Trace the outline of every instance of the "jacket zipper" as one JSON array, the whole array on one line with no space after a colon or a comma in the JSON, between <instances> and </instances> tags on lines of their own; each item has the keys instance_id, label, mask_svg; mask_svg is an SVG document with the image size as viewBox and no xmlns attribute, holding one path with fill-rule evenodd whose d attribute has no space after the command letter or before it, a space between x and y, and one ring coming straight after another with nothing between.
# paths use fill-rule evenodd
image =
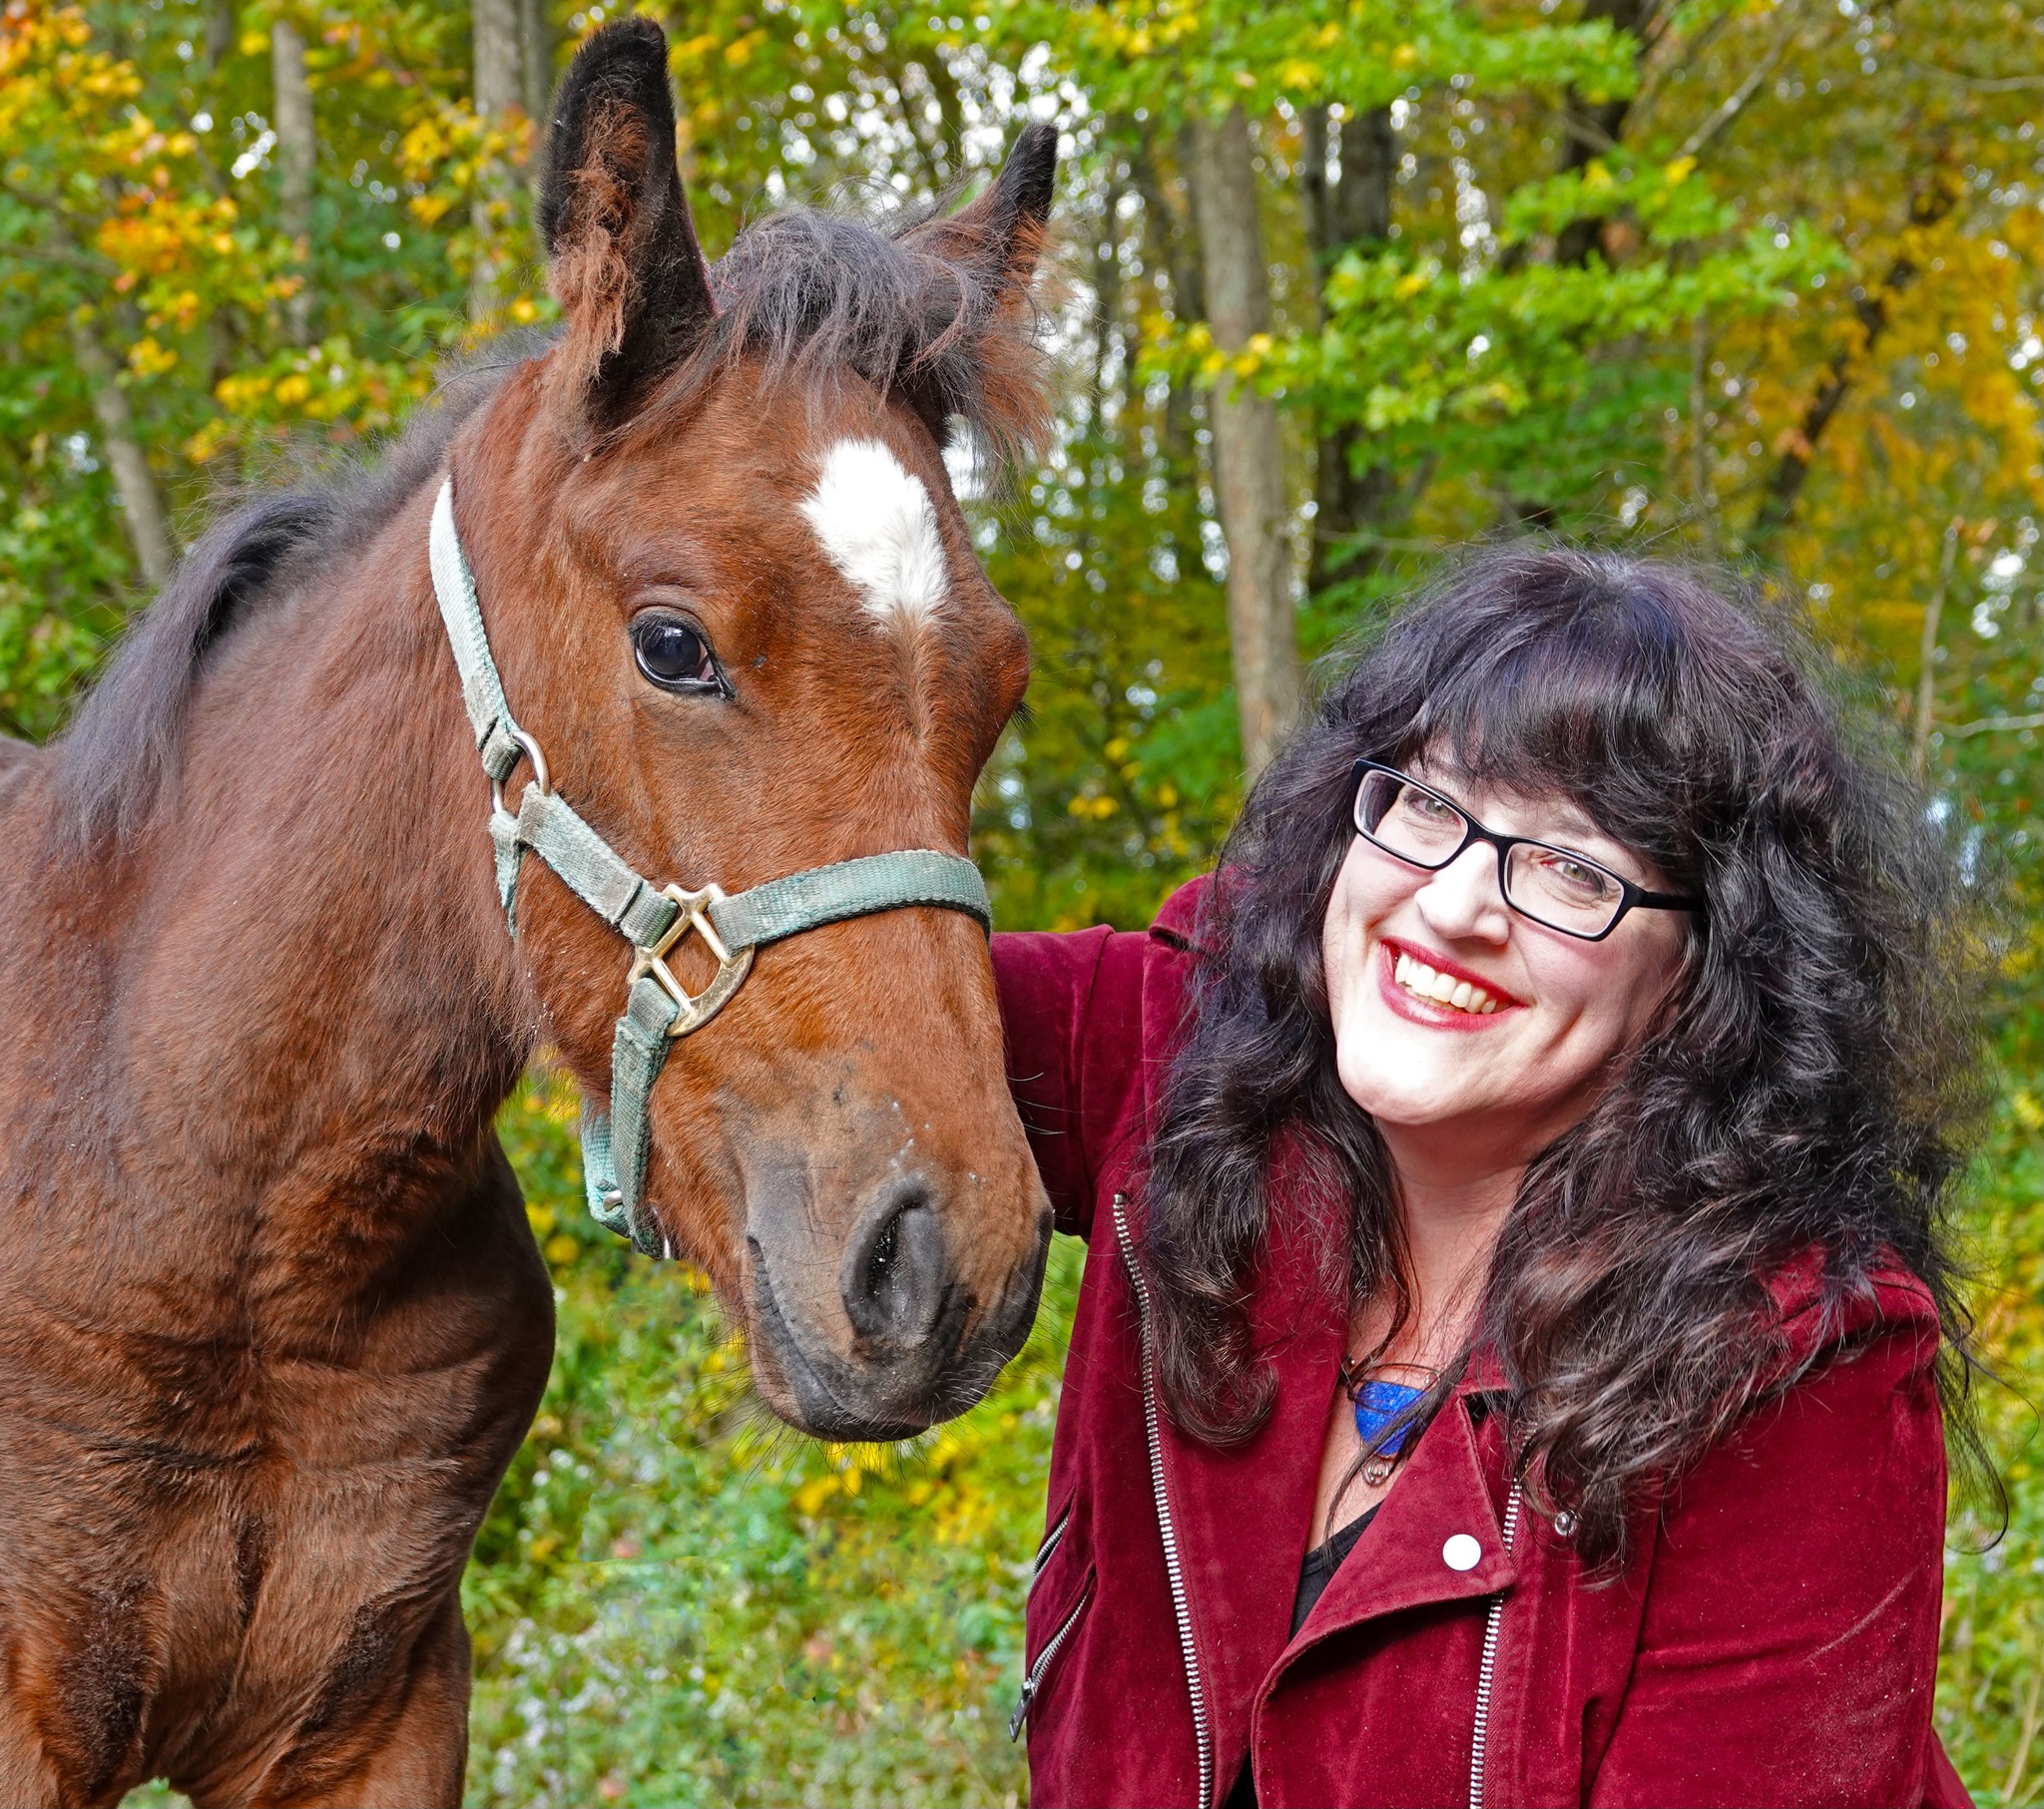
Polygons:
<instances>
[{"instance_id":1,"label":"jacket zipper","mask_svg":"<svg viewBox=\"0 0 2044 1809\"><path fill-rule=\"evenodd\" d=\"M1488 1726L1504 1596L1501 1590L1488 1605L1476 1694L1469 1792L1469 1809L1484 1809L1485 1799ZM1515 1481L1508 1496L1502 1528L1503 1550L1508 1557L1511 1553L1521 1502L1521 1486Z\"/></svg>"},{"instance_id":2,"label":"jacket zipper","mask_svg":"<svg viewBox=\"0 0 2044 1809\"><path fill-rule=\"evenodd\" d=\"M1154 1496L1195 1725L1200 1809L1208 1809L1212 1802L1214 1763L1212 1733L1195 1643L1188 1596L1166 1487L1147 1284L1138 1264L1126 1218L1127 1194L1117 1192L1112 1199L1117 1240L1130 1275L1138 1309L1141 1347L1145 1426Z\"/></svg>"},{"instance_id":3,"label":"jacket zipper","mask_svg":"<svg viewBox=\"0 0 2044 1809\"><path fill-rule=\"evenodd\" d=\"M1091 1599L1092 1587L1090 1583L1078 1602L1049 1638L1025 1676L1017 1702L1008 1725L1011 1742L1018 1739L1041 1681L1059 1650Z\"/></svg>"},{"instance_id":4,"label":"jacket zipper","mask_svg":"<svg viewBox=\"0 0 2044 1809\"><path fill-rule=\"evenodd\" d=\"M1061 1543L1069 1523L1072 1509L1068 1506L1064 1513L1045 1536L1034 1558L1030 1583L1031 1591Z\"/></svg>"}]
</instances>

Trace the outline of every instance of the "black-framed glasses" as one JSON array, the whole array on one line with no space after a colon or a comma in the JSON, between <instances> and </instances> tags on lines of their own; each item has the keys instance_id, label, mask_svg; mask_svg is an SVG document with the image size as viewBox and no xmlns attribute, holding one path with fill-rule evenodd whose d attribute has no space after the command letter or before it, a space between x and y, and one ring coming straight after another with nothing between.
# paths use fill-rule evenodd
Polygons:
<instances>
[{"instance_id":1,"label":"black-framed glasses","mask_svg":"<svg viewBox=\"0 0 2044 1809\"><path fill-rule=\"evenodd\" d=\"M1609 936L1632 908L1704 912L1704 898L1656 892L1642 887L1582 853L1529 838L1497 833L1480 824L1466 809L1433 788L1396 769L1361 758L1352 768L1354 829L1370 843L1406 863L1429 871L1447 867L1475 841L1490 845L1497 856L1502 897L1513 910L1543 926L1583 940L1600 941Z\"/></svg>"}]
</instances>

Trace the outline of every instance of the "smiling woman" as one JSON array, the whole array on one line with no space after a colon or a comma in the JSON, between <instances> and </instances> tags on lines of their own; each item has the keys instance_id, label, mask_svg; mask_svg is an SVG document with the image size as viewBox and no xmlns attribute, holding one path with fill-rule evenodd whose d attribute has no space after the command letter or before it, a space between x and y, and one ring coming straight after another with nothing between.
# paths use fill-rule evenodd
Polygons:
<instances>
[{"instance_id":1,"label":"smiling woman","mask_svg":"<svg viewBox=\"0 0 2044 1809\"><path fill-rule=\"evenodd\" d=\"M1949 1425L1964 1442L1965 1330L1954 1314L1940 1217L1972 1059L1953 870L1917 798L1883 760L1854 753L1837 711L1781 639L1699 573L1560 549L1478 554L1365 647L1256 789L1218 875L1175 896L1148 936L997 937L995 954L1016 1093L1062 1227L1116 1245L1088 1266L1058 1425L1047 1538L1032 1591L1024 1703L1038 1803L1940 1803L1966 1800L1930 1729Z\"/></svg>"}]
</instances>

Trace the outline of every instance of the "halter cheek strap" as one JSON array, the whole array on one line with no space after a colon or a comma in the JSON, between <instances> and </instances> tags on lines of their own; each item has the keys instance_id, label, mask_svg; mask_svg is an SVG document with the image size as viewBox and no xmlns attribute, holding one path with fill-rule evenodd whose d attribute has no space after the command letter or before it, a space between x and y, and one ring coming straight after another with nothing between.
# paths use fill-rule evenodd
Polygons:
<instances>
[{"instance_id":1,"label":"halter cheek strap","mask_svg":"<svg viewBox=\"0 0 2044 1809\"><path fill-rule=\"evenodd\" d=\"M433 583L493 801L487 828L494 848L498 895L514 938L517 881L526 851L536 854L633 949L625 1006L615 1031L609 1109L584 1100L581 1132L586 1192L593 1217L649 1255L672 1253L642 1195L650 1142L650 1097L674 1042L708 1023L746 980L758 948L825 924L901 907L929 906L960 910L991 930L991 910L983 879L969 859L931 849L900 850L805 870L730 896L713 883L693 892L675 884L656 888L555 792L541 746L513 719L487 638L475 587L454 525L451 480L442 483L433 512L429 548ZM693 932L719 962L718 975L701 994L686 994L669 965L668 956ZM504 785L522 759L533 768L515 810L507 807Z\"/></svg>"}]
</instances>

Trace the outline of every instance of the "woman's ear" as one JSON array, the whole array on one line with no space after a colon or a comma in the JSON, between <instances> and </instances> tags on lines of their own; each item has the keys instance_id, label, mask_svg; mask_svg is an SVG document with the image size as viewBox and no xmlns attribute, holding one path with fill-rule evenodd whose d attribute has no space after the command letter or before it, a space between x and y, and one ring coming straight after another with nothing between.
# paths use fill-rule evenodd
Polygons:
<instances>
[{"instance_id":1,"label":"woman's ear","mask_svg":"<svg viewBox=\"0 0 2044 1809\"><path fill-rule=\"evenodd\" d=\"M652 20L636 15L603 28L578 52L554 102L538 216L554 293L564 309L568 331L552 355L560 400L587 427L605 433L628 419L659 381L695 348L716 315L709 276L676 165L674 108L668 82L666 36Z\"/></svg>"}]
</instances>

